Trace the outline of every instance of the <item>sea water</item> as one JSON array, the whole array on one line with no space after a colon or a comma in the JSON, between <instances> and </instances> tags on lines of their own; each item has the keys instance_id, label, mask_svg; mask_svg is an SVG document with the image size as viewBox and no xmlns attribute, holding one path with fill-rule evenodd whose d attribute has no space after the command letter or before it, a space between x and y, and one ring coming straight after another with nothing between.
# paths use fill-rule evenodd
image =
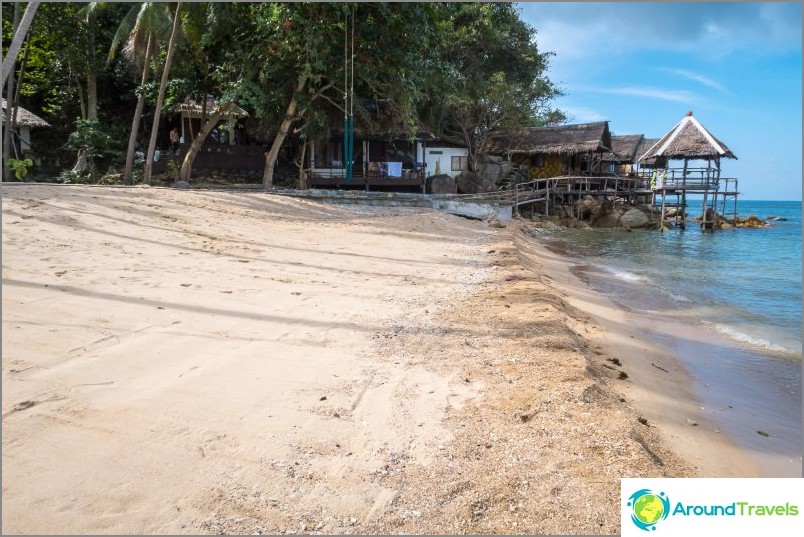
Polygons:
<instances>
[{"instance_id":1,"label":"sea water","mask_svg":"<svg viewBox=\"0 0 804 537\"><path fill-rule=\"evenodd\" d=\"M567 229L539 235L544 244L575 261L575 271L588 285L628 309L661 322L665 319L686 324L706 336L700 339L655 336L670 349L697 380L700 397L710 407L728 411L714 415L743 446L759 453L777 453L797 461L800 476L801 437L802 295L802 202L739 200L737 207L738 216L776 217L767 227L712 231L701 230L697 223L690 221L685 230L673 229L666 232L625 232Z\"/></svg>"}]
</instances>

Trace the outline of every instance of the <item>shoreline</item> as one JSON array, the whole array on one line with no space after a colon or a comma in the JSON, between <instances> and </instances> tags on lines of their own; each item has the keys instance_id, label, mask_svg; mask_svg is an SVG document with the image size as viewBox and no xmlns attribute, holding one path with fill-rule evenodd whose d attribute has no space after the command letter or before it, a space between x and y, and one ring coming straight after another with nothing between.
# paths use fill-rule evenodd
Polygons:
<instances>
[{"instance_id":1,"label":"shoreline","mask_svg":"<svg viewBox=\"0 0 804 537\"><path fill-rule=\"evenodd\" d=\"M663 359L667 374L636 359L647 345L632 335L624 313L579 282L562 257L526 245L514 222L505 227L422 209L332 206L260 193L218 193L167 189L16 185L3 191L3 416L4 528L13 533L311 533L315 534L474 533L618 534L620 477L676 477L753 475L751 463L721 435L707 432L705 415L694 428L661 421L664 409L678 405L686 413L692 399L677 399L687 377ZM565 506L578 501L591 508L582 518Z\"/></svg>"},{"instance_id":2,"label":"shoreline","mask_svg":"<svg viewBox=\"0 0 804 537\"><path fill-rule=\"evenodd\" d=\"M537 248L542 256L555 256L558 270L563 274L562 289L574 294L580 284L595 298L589 300L595 309L602 308L596 317L597 322L608 325L611 332L606 339L612 354L630 352L638 370L633 405L639 408L648 408L667 433L667 439L679 452L684 453L690 445L697 445L706 452L697 465L714 470L711 474L704 471L701 477L734 477L800 477L802 466L798 443L791 440L797 434L794 429L788 430L786 416L780 416L772 405L776 400L758 402L750 388L740 377L747 373L739 368L739 362L725 358L737 353L750 357L751 353L722 340L681 318L664 316L657 312L632 309L609 298L591 286L605 286L610 275L594 270L547 246L537 237L529 237L526 248ZM734 451L743 468L734 471L725 466L721 467L722 458L708 447L725 438L729 450ZM670 401L663 407L653 404L657 393L659 399ZM766 356L786 364L790 358ZM673 416L662 416L667 409L678 414ZM706 363L693 358L707 356ZM779 437L762 429L779 432ZM612 334L619 334L617 340L612 340ZM636 339L628 344L625 337ZM792 419L793 429L799 420ZM650 362L650 368L646 369L644 364Z\"/></svg>"},{"instance_id":3,"label":"shoreline","mask_svg":"<svg viewBox=\"0 0 804 537\"><path fill-rule=\"evenodd\" d=\"M726 437L713 431L719 427L702 412L693 389L693 379L672 354L644 337L644 327L639 318L590 288L571 271L572 261L547 249L543 244L526 243L523 237L520 242L524 251L531 250L540 257L527 261L535 264L552 276L556 285L567 295L570 303L589 314L604 329L589 338L602 347L604 355L620 358L629 378L618 391L625 397L632 408L639 408L650 423L655 425L668 446L693 464L699 477L755 477L760 473L753 462ZM693 426L686 422L687 417L699 425Z\"/></svg>"}]
</instances>

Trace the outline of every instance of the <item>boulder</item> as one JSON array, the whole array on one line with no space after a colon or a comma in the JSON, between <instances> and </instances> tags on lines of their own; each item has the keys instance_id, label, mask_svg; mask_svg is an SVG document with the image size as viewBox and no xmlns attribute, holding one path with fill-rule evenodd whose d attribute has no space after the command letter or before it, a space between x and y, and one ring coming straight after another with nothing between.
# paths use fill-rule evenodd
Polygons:
<instances>
[{"instance_id":1,"label":"boulder","mask_svg":"<svg viewBox=\"0 0 804 537\"><path fill-rule=\"evenodd\" d=\"M632 207L619 217L619 226L625 228L640 228L649 227L651 224L651 220L648 214L636 207Z\"/></svg>"},{"instance_id":2,"label":"boulder","mask_svg":"<svg viewBox=\"0 0 804 537\"><path fill-rule=\"evenodd\" d=\"M618 213L608 212L592 218L590 225L597 228L614 228L618 226L620 217Z\"/></svg>"},{"instance_id":3,"label":"boulder","mask_svg":"<svg viewBox=\"0 0 804 537\"><path fill-rule=\"evenodd\" d=\"M495 183L487 177L473 171L463 171L456 179L457 188L460 193L469 194L474 194L494 191L497 189Z\"/></svg>"},{"instance_id":4,"label":"boulder","mask_svg":"<svg viewBox=\"0 0 804 537\"><path fill-rule=\"evenodd\" d=\"M176 181L173 186L174 188L183 189L188 189L192 188L190 184L184 181Z\"/></svg>"},{"instance_id":5,"label":"boulder","mask_svg":"<svg viewBox=\"0 0 804 537\"><path fill-rule=\"evenodd\" d=\"M427 192L433 194L457 194L457 186L455 178L446 174L441 174L428 177L426 180L427 188Z\"/></svg>"}]
</instances>

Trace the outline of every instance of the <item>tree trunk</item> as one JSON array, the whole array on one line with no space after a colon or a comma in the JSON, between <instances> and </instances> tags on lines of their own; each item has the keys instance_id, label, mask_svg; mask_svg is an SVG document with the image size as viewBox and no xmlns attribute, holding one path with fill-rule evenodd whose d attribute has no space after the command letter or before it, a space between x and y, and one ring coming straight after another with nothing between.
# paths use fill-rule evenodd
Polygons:
<instances>
[{"instance_id":1,"label":"tree trunk","mask_svg":"<svg viewBox=\"0 0 804 537\"><path fill-rule=\"evenodd\" d=\"M11 180L11 169L9 164L9 160L11 155L12 131L12 103L13 99L15 78L14 73L14 62L11 65L6 95L6 109L4 114L3 149L2 153L3 159L3 171L2 176L5 181ZM15 29L15 36L18 29L20 5L16 1L14 11L13 25ZM2 68L5 74L5 61ZM4 75L4 83L6 81Z\"/></svg>"},{"instance_id":2,"label":"tree trunk","mask_svg":"<svg viewBox=\"0 0 804 537\"><path fill-rule=\"evenodd\" d=\"M145 167L143 180L144 184L150 184L153 165L153 160L158 132L163 103L171 65L175 49L180 19L181 2L178 2L174 16L173 26L164 67L161 80L150 138L148 150L146 157Z\"/></svg>"},{"instance_id":3,"label":"tree trunk","mask_svg":"<svg viewBox=\"0 0 804 537\"><path fill-rule=\"evenodd\" d=\"M307 76L302 76L298 82L286 112L272 146L266 156L263 178L263 184L265 191L272 187L274 168L279 152L292 124L296 119L296 110L298 105L297 94L303 90L307 82Z\"/></svg>"},{"instance_id":4,"label":"tree trunk","mask_svg":"<svg viewBox=\"0 0 804 537\"><path fill-rule=\"evenodd\" d=\"M96 16L94 10L90 10L87 20L87 35L88 39L87 50L87 118L94 121L98 116L97 103L98 99L97 92L97 77L95 28Z\"/></svg>"},{"instance_id":5,"label":"tree trunk","mask_svg":"<svg viewBox=\"0 0 804 537\"><path fill-rule=\"evenodd\" d=\"M299 172L298 183L298 188L303 190L308 188L307 175L305 171L305 161L308 142L307 136L305 136L304 141L300 150Z\"/></svg>"},{"instance_id":6,"label":"tree trunk","mask_svg":"<svg viewBox=\"0 0 804 537\"><path fill-rule=\"evenodd\" d=\"M125 167L124 166L123 180L124 184L131 184L131 177L139 127L142 114L145 102L145 96L141 93L138 98L135 110L127 151ZM149 59L151 55L153 46L153 38L149 34L146 50L140 87L147 83L149 71Z\"/></svg>"},{"instance_id":7,"label":"tree trunk","mask_svg":"<svg viewBox=\"0 0 804 537\"><path fill-rule=\"evenodd\" d=\"M180 172L180 181L190 182L191 177L192 165L194 160L201 148L208 134L212 131L223 116L231 107L232 102L225 105L221 105L218 109L203 125L197 136L195 137L186 154Z\"/></svg>"},{"instance_id":8,"label":"tree trunk","mask_svg":"<svg viewBox=\"0 0 804 537\"><path fill-rule=\"evenodd\" d=\"M16 27L14 33L11 44L7 53L2 62L2 76L3 86L13 70L20 49L27 33L30 27L35 13L41 2L37 1L35 2L29 2L25 12L22 17L22 19Z\"/></svg>"}]
</instances>

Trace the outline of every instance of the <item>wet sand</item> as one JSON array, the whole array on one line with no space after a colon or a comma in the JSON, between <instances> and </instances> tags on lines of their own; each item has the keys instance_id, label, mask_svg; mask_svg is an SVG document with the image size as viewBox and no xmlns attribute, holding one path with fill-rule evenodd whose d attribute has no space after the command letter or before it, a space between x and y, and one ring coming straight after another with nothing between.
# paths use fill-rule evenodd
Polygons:
<instances>
[{"instance_id":1,"label":"wet sand","mask_svg":"<svg viewBox=\"0 0 804 537\"><path fill-rule=\"evenodd\" d=\"M3 186L3 529L9 533L619 533L619 478L624 477L720 477L760 475L755 465L695 409L693 383L672 358L642 339L622 310L581 284L562 258L526 243L514 224L504 228L421 209L326 206L274 195L162 189L43 185ZM696 417L700 426L690 427L667 417L678 414ZM565 508L571 503L589 506L582 516Z\"/></svg>"}]
</instances>

